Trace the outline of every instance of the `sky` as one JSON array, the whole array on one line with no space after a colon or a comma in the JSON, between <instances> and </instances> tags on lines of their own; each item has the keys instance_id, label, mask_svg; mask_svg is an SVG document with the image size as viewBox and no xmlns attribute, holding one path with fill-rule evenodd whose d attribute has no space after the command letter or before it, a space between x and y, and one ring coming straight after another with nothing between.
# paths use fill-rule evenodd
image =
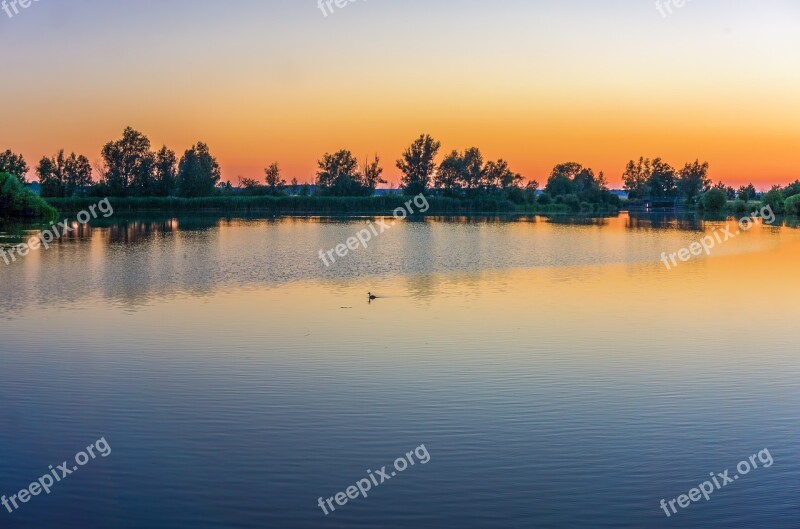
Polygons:
<instances>
[{"instance_id":1,"label":"sky","mask_svg":"<svg viewBox=\"0 0 800 529\"><path fill-rule=\"evenodd\" d=\"M64 147L99 162L101 148L130 125L148 136L156 148L165 144L180 154L197 141L206 141L222 166L223 179L236 183L238 177L263 178L263 168L277 160L287 179L313 180L317 160L325 153L347 148L361 159L378 153L390 183L398 184L397 157L422 132L442 142L442 153L477 145L488 159L504 158L525 177L544 183L553 165L573 160L604 174L616 188L628 159L659 156L677 167L699 158L711 164L711 177L737 186L752 181L761 189L800 179L800 3L795 0L689 0L681 7L652 0L356 0L323 13L316 0L39 0L10 17L0 9L0 62L6 77L0 85L0 148L22 153L30 165Z\"/></svg>"}]
</instances>

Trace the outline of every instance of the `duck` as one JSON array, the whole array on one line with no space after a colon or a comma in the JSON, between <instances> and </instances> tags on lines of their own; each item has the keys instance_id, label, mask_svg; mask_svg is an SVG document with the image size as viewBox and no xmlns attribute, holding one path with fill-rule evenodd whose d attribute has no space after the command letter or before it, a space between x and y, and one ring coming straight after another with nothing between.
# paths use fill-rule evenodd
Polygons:
<instances>
[{"instance_id":1,"label":"duck","mask_svg":"<svg viewBox=\"0 0 800 529\"><path fill-rule=\"evenodd\" d=\"M370 301L373 300L377 299L377 296L371 294L371 292L368 293L368 298Z\"/></svg>"}]
</instances>

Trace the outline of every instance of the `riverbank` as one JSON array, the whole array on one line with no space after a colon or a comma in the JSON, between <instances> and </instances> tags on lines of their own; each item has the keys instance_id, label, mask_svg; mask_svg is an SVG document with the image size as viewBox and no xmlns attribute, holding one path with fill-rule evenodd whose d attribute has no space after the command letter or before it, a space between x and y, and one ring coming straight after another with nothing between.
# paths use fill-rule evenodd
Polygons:
<instances>
[{"instance_id":1,"label":"riverbank","mask_svg":"<svg viewBox=\"0 0 800 529\"><path fill-rule=\"evenodd\" d=\"M115 212L138 213L166 212L171 213L230 213L281 215L357 215L361 214L390 215L396 208L404 208L413 197L393 195L377 197L266 196L222 196L198 198L153 197L137 198L108 198ZM417 212L427 214L489 214L498 213L553 214L574 212L565 204L534 205L530 204L517 204L512 201L490 197L483 197L471 199L461 199L442 197L428 197L429 210ZM47 202L63 214L80 211L97 202L95 197L79 198L48 198ZM581 213L617 213L619 209L600 206L585 205Z\"/></svg>"}]
</instances>

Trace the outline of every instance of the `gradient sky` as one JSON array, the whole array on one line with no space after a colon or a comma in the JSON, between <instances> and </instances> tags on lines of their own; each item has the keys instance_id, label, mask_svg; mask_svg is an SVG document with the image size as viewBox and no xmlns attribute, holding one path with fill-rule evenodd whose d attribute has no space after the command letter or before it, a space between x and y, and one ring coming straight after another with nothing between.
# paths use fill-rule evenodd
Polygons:
<instances>
[{"instance_id":1,"label":"gradient sky","mask_svg":"<svg viewBox=\"0 0 800 529\"><path fill-rule=\"evenodd\" d=\"M698 158L710 161L712 177L736 185L753 180L761 188L800 179L800 3L795 0L691 0L664 18L651 0L358 0L324 17L315 0L40 0L10 19L0 10L0 56L6 76L0 86L0 148L22 152L31 164L63 147L98 161L101 147L131 125L148 135L156 147L165 143L180 154L198 139L207 142L223 167L223 178L261 177L268 162L280 161L288 179L312 180L316 161L325 152L348 147L359 157L379 153L392 183L399 181L394 162L404 148L423 131L435 136L447 151L477 145L489 159L503 157L527 177L544 182L553 164L573 160L603 171L616 187L626 161L637 156L661 156L674 165Z\"/></svg>"}]
</instances>

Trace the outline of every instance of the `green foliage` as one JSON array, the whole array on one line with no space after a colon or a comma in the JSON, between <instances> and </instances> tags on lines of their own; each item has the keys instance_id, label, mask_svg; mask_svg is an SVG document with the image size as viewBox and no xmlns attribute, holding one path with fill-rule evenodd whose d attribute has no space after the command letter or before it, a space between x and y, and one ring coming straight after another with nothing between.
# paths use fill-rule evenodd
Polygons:
<instances>
[{"instance_id":1,"label":"green foliage","mask_svg":"<svg viewBox=\"0 0 800 529\"><path fill-rule=\"evenodd\" d=\"M374 214L390 215L395 208L402 207L413 197L397 195L352 197L322 196L228 196L219 195L208 197L187 198L165 197L141 197L109 198L115 213L138 213L152 211L197 212L223 212L286 214ZM517 206L510 201L495 197L480 197L472 199L460 199L430 196L428 200L430 207L428 214L510 213L518 211ZM94 198L48 198L51 205L62 211L80 211L97 202Z\"/></svg>"},{"instance_id":2,"label":"green foliage","mask_svg":"<svg viewBox=\"0 0 800 529\"><path fill-rule=\"evenodd\" d=\"M581 207L581 202L578 196L574 194L569 194L564 196L563 203L572 211L579 211Z\"/></svg>"},{"instance_id":3,"label":"green foliage","mask_svg":"<svg viewBox=\"0 0 800 529\"><path fill-rule=\"evenodd\" d=\"M796 180L796 181L784 188L783 192L786 197L791 197L800 194L800 180Z\"/></svg>"},{"instance_id":4,"label":"green foliage","mask_svg":"<svg viewBox=\"0 0 800 529\"><path fill-rule=\"evenodd\" d=\"M799 194L788 197L785 201L784 206L786 214L791 215L800 215L800 194Z\"/></svg>"},{"instance_id":5,"label":"green foliage","mask_svg":"<svg viewBox=\"0 0 800 529\"><path fill-rule=\"evenodd\" d=\"M752 183L748 184L750 185L740 187L737 193L737 197L741 200L747 202L751 200L755 200L757 197L757 193L756 189Z\"/></svg>"},{"instance_id":6,"label":"green foliage","mask_svg":"<svg viewBox=\"0 0 800 529\"><path fill-rule=\"evenodd\" d=\"M286 184L286 180L282 178L280 168L278 163L273 163L265 169L265 182L270 194L277 195L281 192Z\"/></svg>"},{"instance_id":7,"label":"green foliage","mask_svg":"<svg viewBox=\"0 0 800 529\"><path fill-rule=\"evenodd\" d=\"M395 165L402 173L402 187L408 195L416 195L426 192L430 186L435 168L435 158L441 147L441 143L433 139L430 135L422 133L402 155Z\"/></svg>"},{"instance_id":8,"label":"green foliage","mask_svg":"<svg viewBox=\"0 0 800 529\"><path fill-rule=\"evenodd\" d=\"M379 178L380 172L366 176L359 170L358 163L350 150L340 150L333 154L327 153L318 162L318 168L316 180L321 195L345 197L369 196L374 193L375 178ZM379 170L373 166L374 171Z\"/></svg>"},{"instance_id":9,"label":"green foliage","mask_svg":"<svg viewBox=\"0 0 800 529\"><path fill-rule=\"evenodd\" d=\"M200 141L185 152L178 165L177 186L179 196L187 198L208 197L215 194L217 184L221 179L221 173L219 165L215 158L211 155L207 145Z\"/></svg>"},{"instance_id":10,"label":"green foliage","mask_svg":"<svg viewBox=\"0 0 800 529\"><path fill-rule=\"evenodd\" d=\"M763 196L762 201L764 206L771 206L774 213L779 214L783 213L784 209L784 204L786 199L780 186L775 186Z\"/></svg>"},{"instance_id":11,"label":"green foliage","mask_svg":"<svg viewBox=\"0 0 800 529\"><path fill-rule=\"evenodd\" d=\"M85 194L92 185L92 169L88 159L84 155L78 156L72 152L69 157L65 157L63 148L53 158L43 157L36 170L41 187L41 197L67 197Z\"/></svg>"},{"instance_id":12,"label":"green foliage","mask_svg":"<svg viewBox=\"0 0 800 529\"><path fill-rule=\"evenodd\" d=\"M14 154L11 150L7 150L4 152L0 152L0 173L6 173L14 175L18 178L20 182L24 184L27 172L28 172L29 168L21 154Z\"/></svg>"},{"instance_id":13,"label":"green foliage","mask_svg":"<svg viewBox=\"0 0 800 529\"><path fill-rule=\"evenodd\" d=\"M749 213L750 210L747 203L741 200L737 200L733 203L732 208L733 212L739 215L743 215Z\"/></svg>"},{"instance_id":14,"label":"green foliage","mask_svg":"<svg viewBox=\"0 0 800 529\"><path fill-rule=\"evenodd\" d=\"M660 158L656 158L652 163L652 172L648 181L647 186L650 196L656 198L672 198L678 196L677 179L677 175L675 169Z\"/></svg>"},{"instance_id":15,"label":"green foliage","mask_svg":"<svg viewBox=\"0 0 800 529\"><path fill-rule=\"evenodd\" d=\"M727 194L724 190L717 188L713 188L701 195L700 202L701 207L706 211L713 212L721 211L727 204Z\"/></svg>"},{"instance_id":16,"label":"green foliage","mask_svg":"<svg viewBox=\"0 0 800 529\"><path fill-rule=\"evenodd\" d=\"M23 185L16 176L9 173L0 173L0 218L9 219L32 219L55 220L57 211Z\"/></svg>"},{"instance_id":17,"label":"green foliage","mask_svg":"<svg viewBox=\"0 0 800 529\"><path fill-rule=\"evenodd\" d=\"M711 181L708 175L709 166L708 162L701 163L697 159L694 163L688 164L679 172L677 182L677 188L684 198L685 197L690 204L694 204L699 195L709 190L711 186Z\"/></svg>"}]
</instances>

